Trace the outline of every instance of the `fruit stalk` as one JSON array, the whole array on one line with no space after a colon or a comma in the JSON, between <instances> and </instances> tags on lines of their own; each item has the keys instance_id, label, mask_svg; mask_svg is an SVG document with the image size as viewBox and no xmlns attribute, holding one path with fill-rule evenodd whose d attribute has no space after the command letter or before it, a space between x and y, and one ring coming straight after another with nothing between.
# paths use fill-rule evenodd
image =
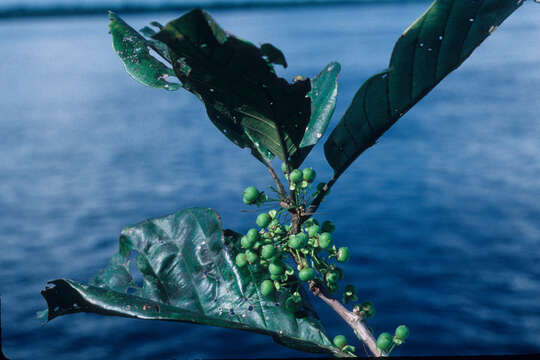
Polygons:
<instances>
[{"instance_id":1,"label":"fruit stalk","mask_svg":"<svg viewBox=\"0 0 540 360\"><path fill-rule=\"evenodd\" d=\"M354 313L346 309L344 305L340 302L324 292L323 286L315 280L309 282L309 288L313 294L319 298L333 309L354 331L357 336L361 339L375 357L387 357L386 353L378 349L376 344L376 340L366 326L361 314Z\"/></svg>"}]
</instances>

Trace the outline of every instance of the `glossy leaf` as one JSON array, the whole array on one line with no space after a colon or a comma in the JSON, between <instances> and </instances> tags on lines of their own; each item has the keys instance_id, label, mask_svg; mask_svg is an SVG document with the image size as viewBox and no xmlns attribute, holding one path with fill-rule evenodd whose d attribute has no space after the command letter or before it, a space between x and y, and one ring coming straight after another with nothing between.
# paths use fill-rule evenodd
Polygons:
<instances>
[{"instance_id":1,"label":"glossy leaf","mask_svg":"<svg viewBox=\"0 0 540 360\"><path fill-rule=\"evenodd\" d=\"M126 70L131 77L144 85L156 88L161 88L172 91L180 88L181 84L165 81L170 76L175 76L174 72L164 64L151 55L149 49L149 45L145 39L136 31L127 24L113 12L109 12L110 22L109 28L113 38L113 48L120 58Z\"/></svg>"},{"instance_id":2,"label":"glossy leaf","mask_svg":"<svg viewBox=\"0 0 540 360\"><path fill-rule=\"evenodd\" d=\"M234 260L239 248L239 234L229 231L223 232L218 215L211 209L194 208L178 212L162 218L148 220L121 231L119 251L112 258L109 264L87 285L70 280L58 279L42 292L49 307L39 315L44 323L58 316L79 312L86 312L143 319L179 321L251 331L272 336L276 342L304 351L329 353L338 356L347 356L331 344L304 292L302 312L294 314L285 309L285 300L288 294L283 291L267 298L260 293L259 284L268 276L268 272L250 265L238 269ZM130 272L130 259L135 259L137 269L142 275L142 284L137 284Z\"/></svg>"},{"instance_id":3,"label":"glossy leaf","mask_svg":"<svg viewBox=\"0 0 540 360\"><path fill-rule=\"evenodd\" d=\"M308 95L311 100L311 116L300 146L303 147L315 145L321 139L324 134L335 109L337 98L337 91L338 89L337 78L341 68L339 63L333 62L325 67L312 81L312 88Z\"/></svg>"},{"instance_id":4,"label":"glossy leaf","mask_svg":"<svg viewBox=\"0 0 540 360\"><path fill-rule=\"evenodd\" d=\"M357 92L350 106L325 144L325 154L329 163L337 174L341 173L366 149L374 144L378 138L449 73L455 69L470 56L474 49L488 36L514 11L522 4L522 0L436 0L427 11L404 32L395 45L388 70L375 75L367 80Z\"/></svg>"},{"instance_id":5,"label":"glossy leaf","mask_svg":"<svg viewBox=\"0 0 540 360\"><path fill-rule=\"evenodd\" d=\"M309 151L298 149L310 116L310 99L305 96L311 88L309 80L298 81L292 84L276 75L270 62L286 64L283 54L276 48L268 44L261 49L249 42L227 33L204 11L196 9L169 23L152 38L167 44L171 57L173 69L185 88L200 98L205 104L209 117L224 134L240 147L250 146L256 155L260 153L246 134L245 130L266 149L281 159L291 158L292 167L298 167Z\"/></svg>"}]
</instances>

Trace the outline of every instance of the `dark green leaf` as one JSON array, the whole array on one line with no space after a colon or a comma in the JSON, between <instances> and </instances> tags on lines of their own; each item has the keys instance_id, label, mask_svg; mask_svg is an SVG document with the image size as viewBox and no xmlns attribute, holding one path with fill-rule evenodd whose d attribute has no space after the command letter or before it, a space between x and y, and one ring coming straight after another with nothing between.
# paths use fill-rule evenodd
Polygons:
<instances>
[{"instance_id":1,"label":"dark green leaf","mask_svg":"<svg viewBox=\"0 0 540 360\"><path fill-rule=\"evenodd\" d=\"M269 43L266 43L261 45L260 49L263 56L267 56L266 57L270 63L281 65L285 68L287 68L287 63L284 55L281 50L277 48L273 45Z\"/></svg>"},{"instance_id":2,"label":"dark green leaf","mask_svg":"<svg viewBox=\"0 0 540 360\"><path fill-rule=\"evenodd\" d=\"M166 81L165 79L170 76L175 76L174 72L169 68L150 54L147 41L136 31L124 22L122 19L112 12L109 12L110 22L109 28L113 38L113 47L123 63L126 70L132 78L147 86L158 88L162 88L172 91L180 88L180 84Z\"/></svg>"},{"instance_id":3,"label":"dark green leaf","mask_svg":"<svg viewBox=\"0 0 540 360\"><path fill-rule=\"evenodd\" d=\"M315 145L322 137L334 112L337 98L337 78L341 68L339 63L333 62L325 67L312 81L311 90L308 95L311 99L311 117L300 145L302 147Z\"/></svg>"},{"instance_id":4,"label":"dark green leaf","mask_svg":"<svg viewBox=\"0 0 540 360\"><path fill-rule=\"evenodd\" d=\"M350 106L325 144L325 156L336 173L340 174L366 149L374 144L378 138L449 73L458 67L486 37L490 35L506 18L522 4L522 0L436 0L431 7L404 32L395 45L388 70L374 76L367 80L357 92Z\"/></svg>"},{"instance_id":5,"label":"dark green leaf","mask_svg":"<svg viewBox=\"0 0 540 360\"><path fill-rule=\"evenodd\" d=\"M240 235L228 230L225 237L217 214L212 209L192 208L161 218L148 220L122 231L118 253L114 255L109 264L87 285L70 280L58 279L42 292L48 304L48 309L40 314L41 319L46 322L58 316L79 312L87 312L144 319L180 321L251 331L272 336L276 341L299 350L328 353L338 356L346 355L333 346L326 335L304 292L302 314L293 314L285 309L286 292L282 292L272 297L265 297L260 293L259 285L268 275L268 271L258 271L250 265L246 268L238 268L234 262ZM136 265L143 278L142 285L136 284L130 272L130 258L135 258Z\"/></svg>"},{"instance_id":6,"label":"dark green leaf","mask_svg":"<svg viewBox=\"0 0 540 360\"><path fill-rule=\"evenodd\" d=\"M243 130L248 130L251 137L273 154L283 160L290 157L292 166L297 168L302 162L309 151L298 149L310 116L310 99L305 96L310 89L310 80L298 81L292 84L276 75L271 64L266 60L281 62L281 56L277 55L278 49L265 46L265 52L249 42L226 33L206 12L196 9L170 22L152 38L167 44L171 56L173 69L185 88L199 97L205 104L209 117L219 129L240 147L250 146L260 158L260 153Z\"/></svg>"}]
</instances>

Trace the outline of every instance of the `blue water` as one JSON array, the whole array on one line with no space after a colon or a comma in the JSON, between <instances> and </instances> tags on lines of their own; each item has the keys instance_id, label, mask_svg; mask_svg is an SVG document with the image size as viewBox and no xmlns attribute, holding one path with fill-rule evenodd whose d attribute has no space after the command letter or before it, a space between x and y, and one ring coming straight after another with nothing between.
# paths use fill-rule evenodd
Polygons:
<instances>
[{"instance_id":1,"label":"blue water","mask_svg":"<svg viewBox=\"0 0 540 360\"><path fill-rule=\"evenodd\" d=\"M48 280L64 277L85 281L105 265L116 250L119 232L125 226L191 206L214 207L222 216L225 226L242 232L252 226L254 214L242 212L241 191L250 184L263 188L270 183L266 171L245 151L234 146L213 127L197 99L187 92L170 93L141 86L128 77L113 51L105 16L12 20L0 22L2 57L0 64L0 155L0 292L2 296L4 351L12 359L53 358L57 359L164 359L290 357L307 355L273 344L269 337L219 328L78 314L59 318L42 328L34 314L46 306L39 293ZM345 266L347 281L355 284L361 299L374 302L377 313L369 325L379 334L405 322L411 330L410 340L395 353L400 355L529 353L540 351L540 103L538 97L540 86L540 7L527 3L493 34L467 62L405 116L342 176L321 212L337 224L336 241L353 249L352 260ZM309 8L241 10L214 12L214 16L224 28L255 43L272 42L284 50L291 68L279 72L289 80L298 74L313 76L327 63L336 59L343 64L334 126L363 80L386 66L395 39L424 10L426 3ZM352 342L354 334L321 304L316 305L331 337L344 333ZM317 169L320 181L331 176L319 145L305 164ZM165 21L179 15L171 14L126 16L127 21L139 27L151 20Z\"/></svg>"}]
</instances>

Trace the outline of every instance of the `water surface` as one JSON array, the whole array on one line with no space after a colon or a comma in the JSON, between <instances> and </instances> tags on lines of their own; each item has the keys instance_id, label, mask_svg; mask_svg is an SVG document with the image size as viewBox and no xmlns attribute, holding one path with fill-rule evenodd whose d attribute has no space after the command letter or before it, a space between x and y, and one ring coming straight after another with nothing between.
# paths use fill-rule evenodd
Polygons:
<instances>
[{"instance_id":1,"label":"water surface","mask_svg":"<svg viewBox=\"0 0 540 360\"><path fill-rule=\"evenodd\" d=\"M113 51L106 16L7 20L0 23L3 60L0 64L0 135L0 210L0 255L5 355L15 359L53 358L61 359L168 359L290 357L308 355L275 345L265 336L218 328L80 314L58 318L42 328L34 315L46 305L39 292L48 280L64 277L85 281L106 264L116 248L122 227L191 206L213 207L221 214L225 226L243 232L253 225L254 214L242 212L241 191L250 184L263 188L270 183L266 171L245 151L234 146L214 128L197 99L187 92L169 92L143 87L129 78ZM471 59L405 116L338 181L320 215L337 224L336 240L354 250L346 269L347 281L356 284L361 299L373 301L378 312L369 325L379 334L405 322L411 329L410 341L396 352L401 355L530 353L540 351L540 136L539 69L540 7L527 3L493 34ZM341 62L340 93L332 129L364 79L385 67L397 36L422 12L428 3L221 11L212 14L224 28L255 43L272 42L285 52L290 68L279 72L289 80L298 74L313 76L332 59ZM322 306L317 306L331 337L343 332L352 341L354 334ZM305 164L317 169L320 181L331 177L319 145ZM125 16L127 21L139 27L153 19L165 22L179 14Z\"/></svg>"}]
</instances>

